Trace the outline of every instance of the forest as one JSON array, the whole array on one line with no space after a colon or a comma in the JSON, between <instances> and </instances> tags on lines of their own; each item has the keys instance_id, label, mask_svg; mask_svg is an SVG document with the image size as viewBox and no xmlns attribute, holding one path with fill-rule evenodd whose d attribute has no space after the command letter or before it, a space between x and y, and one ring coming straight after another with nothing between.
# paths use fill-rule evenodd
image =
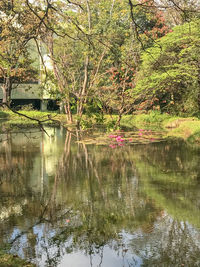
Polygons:
<instances>
[{"instance_id":1,"label":"forest","mask_svg":"<svg viewBox=\"0 0 200 267\"><path fill-rule=\"evenodd\" d=\"M105 114L118 115L115 125L120 125L122 115L129 114L147 113L152 110L161 113L182 116L199 116L200 106L200 13L200 5L198 0L129 0L125 1L117 0L107 0L103 1L91 0L72 1L68 0L0 0L0 77L3 96L1 106L9 108L12 101L11 93L18 84L39 80L41 93L45 91L59 105L61 110L65 113L68 123L81 123L83 114L89 118L94 115L96 121L101 122ZM37 51L33 57L33 45Z\"/></svg>"}]
</instances>

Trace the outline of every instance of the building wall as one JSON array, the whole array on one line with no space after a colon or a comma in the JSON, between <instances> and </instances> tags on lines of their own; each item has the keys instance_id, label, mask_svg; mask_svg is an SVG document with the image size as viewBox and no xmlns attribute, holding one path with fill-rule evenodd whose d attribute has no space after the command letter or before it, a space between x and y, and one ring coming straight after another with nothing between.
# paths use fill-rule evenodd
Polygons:
<instances>
[{"instance_id":1,"label":"building wall","mask_svg":"<svg viewBox=\"0 0 200 267\"><path fill-rule=\"evenodd\" d=\"M11 99L49 99L50 97L49 95L43 92L42 88L41 88L39 83L28 83L26 84L19 84L16 89L13 89L11 93ZM3 95L1 83L0 85L0 99L2 99ZM14 86L15 88L15 85Z\"/></svg>"}]
</instances>

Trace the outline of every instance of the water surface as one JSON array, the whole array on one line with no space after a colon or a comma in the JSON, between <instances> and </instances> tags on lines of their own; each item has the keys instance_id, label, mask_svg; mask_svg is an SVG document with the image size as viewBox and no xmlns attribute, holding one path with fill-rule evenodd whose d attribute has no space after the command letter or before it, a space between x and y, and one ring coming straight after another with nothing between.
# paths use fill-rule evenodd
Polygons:
<instances>
[{"instance_id":1,"label":"water surface","mask_svg":"<svg viewBox=\"0 0 200 267\"><path fill-rule=\"evenodd\" d=\"M155 266L200 266L200 160L199 155L200 149L196 146L189 146L181 141L154 142L147 144L126 144L122 146L112 147L108 145L89 145L79 142L84 137L78 132L69 133L62 129L48 128L49 137L36 129L29 129L24 132L18 130L2 135L0 147L0 247L9 244L10 252L35 263L40 267L77 267L100 266L104 267Z\"/></svg>"}]
</instances>

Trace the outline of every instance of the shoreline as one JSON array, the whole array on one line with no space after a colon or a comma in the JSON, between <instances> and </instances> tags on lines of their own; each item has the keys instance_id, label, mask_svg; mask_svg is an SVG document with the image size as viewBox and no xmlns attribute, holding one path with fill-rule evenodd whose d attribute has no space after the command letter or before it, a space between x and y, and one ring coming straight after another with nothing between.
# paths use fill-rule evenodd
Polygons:
<instances>
[{"instance_id":1,"label":"shoreline","mask_svg":"<svg viewBox=\"0 0 200 267\"><path fill-rule=\"evenodd\" d=\"M121 122L121 128L124 128L130 131L138 128L158 130L163 132L164 139L171 137L176 138L180 138L188 142L200 144L200 120L196 117L179 117L152 111L147 114L146 113L126 115L123 116ZM67 127L75 127L75 124L69 125L67 123L65 114L58 114L54 112L27 111L19 111L23 114L30 117L38 120L45 121L43 125L52 125L61 124ZM82 120L83 122L83 130L94 128L98 125L98 126L105 128L107 132L114 132L114 124L117 119L117 115L105 115L102 122L98 123L95 120L95 114L89 118L84 115ZM15 114L10 111L0 111L0 121L5 125L9 127L17 126L21 125L26 126L37 125L38 122L29 119ZM50 114L52 120L48 120Z\"/></svg>"}]
</instances>

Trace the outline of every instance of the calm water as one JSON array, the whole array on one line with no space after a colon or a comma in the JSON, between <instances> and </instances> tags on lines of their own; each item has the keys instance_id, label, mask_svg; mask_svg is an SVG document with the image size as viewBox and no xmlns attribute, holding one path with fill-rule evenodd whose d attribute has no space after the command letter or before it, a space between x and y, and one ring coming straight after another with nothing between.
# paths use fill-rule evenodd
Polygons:
<instances>
[{"instance_id":1,"label":"calm water","mask_svg":"<svg viewBox=\"0 0 200 267\"><path fill-rule=\"evenodd\" d=\"M85 145L78 142L82 137L76 133L67 133L63 130L47 128L51 138L35 129L30 132L22 133L18 131L1 136L0 151L0 247L10 244L10 252L35 263L40 267L87 267L92 266L96 267L163 266L200 266L200 148L188 146L182 142L171 141L141 145L135 145L127 144L121 147L112 148L107 145Z\"/></svg>"}]
</instances>

